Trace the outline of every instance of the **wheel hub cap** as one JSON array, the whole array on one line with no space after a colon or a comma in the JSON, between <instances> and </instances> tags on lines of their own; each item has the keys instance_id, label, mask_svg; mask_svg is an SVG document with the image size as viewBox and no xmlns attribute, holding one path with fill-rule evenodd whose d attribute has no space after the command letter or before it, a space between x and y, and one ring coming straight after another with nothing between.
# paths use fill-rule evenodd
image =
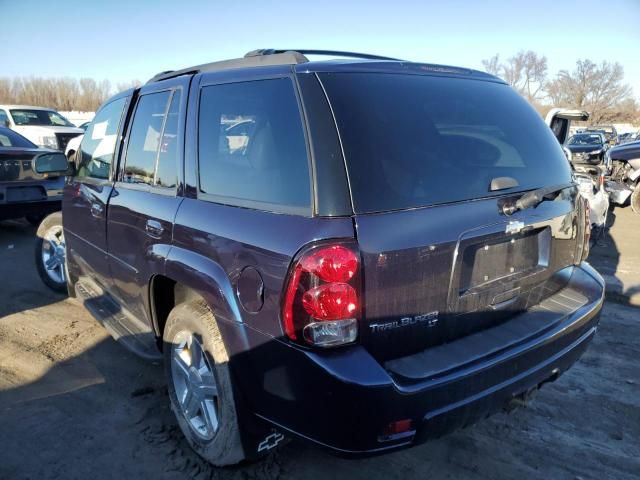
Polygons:
<instances>
[{"instance_id":1,"label":"wheel hub cap","mask_svg":"<svg viewBox=\"0 0 640 480\"><path fill-rule=\"evenodd\" d=\"M65 266L66 248L62 226L56 225L48 230L45 234L43 239L41 256L45 271L51 280L60 284L66 282Z\"/></svg>"},{"instance_id":2,"label":"wheel hub cap","mask_svg":"<svg viewBox=\"0 0 640 480\"><path fill-rule=\"evenodd\" d=\"M214 436L218 428L218 390L213 369L200 342L193 334L186 332L180 332L174 339L171 363L173 382L181 414L185 418L193 432L202 439L209 440Z\"/></svg>"}]
</instances>

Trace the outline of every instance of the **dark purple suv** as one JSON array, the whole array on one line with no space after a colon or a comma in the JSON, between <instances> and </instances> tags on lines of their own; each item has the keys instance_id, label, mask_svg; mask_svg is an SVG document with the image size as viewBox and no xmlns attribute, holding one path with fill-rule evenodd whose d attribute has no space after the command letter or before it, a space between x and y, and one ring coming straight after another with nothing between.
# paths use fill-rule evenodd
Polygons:
<instances>
[{"instance_id":1,"label":"dark purple suv","mask_svg":"<svg viewBox=\"0 0 640 480\"><path fill-rule=\"evenodd\" d=\"M509 86L491 75L466 69L337 52L260 50L241 58L159 74L140 88L120 93L105 103L86 132L63 194L63 237L55 247L66 253L65 283L119 341L145 358L164 356L171 403L184 434L198 454L219 466L264 454L290 435L345 455L370 455L412 445L465 425L520 400L573 365L595 334L603 298L603 279L585 262L589 241L588 211L577 194L563 150L537 113ZM309 61L305 54L338 54L351 60ZM47 219L53 229L61 219Z\"/></svg>"}]
</instances>

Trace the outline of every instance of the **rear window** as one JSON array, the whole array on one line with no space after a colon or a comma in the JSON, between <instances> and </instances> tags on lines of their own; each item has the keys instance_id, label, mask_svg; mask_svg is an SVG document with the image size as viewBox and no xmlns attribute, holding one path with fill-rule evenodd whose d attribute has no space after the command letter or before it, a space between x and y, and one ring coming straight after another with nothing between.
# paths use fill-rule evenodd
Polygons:
<instances>
[{"instance_id":1,"label":"rear window","mask_svg":"<svg viewBox=\"0 0 640 480\"><path fill-rule=\"evenodd\" d=\"M355 213L362 213L411 208L473 199L571 182L570 167L554 135L531 106L516 92L504 84L466 79L411 75L358 73L325 73L320 76L334 111L345 154ZM498 177L513 177L519 186L508 190L490 191L491 180Z\"/></svg>"}]
</instances>

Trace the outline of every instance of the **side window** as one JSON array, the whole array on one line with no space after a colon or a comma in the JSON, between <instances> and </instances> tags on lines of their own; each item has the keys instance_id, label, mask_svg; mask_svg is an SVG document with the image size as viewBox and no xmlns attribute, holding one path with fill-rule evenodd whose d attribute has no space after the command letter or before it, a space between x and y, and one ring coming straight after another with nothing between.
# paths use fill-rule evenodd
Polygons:
<instances>
[{"instance_id":1,"label":"side window","mask_svg":"<svg viewBox=\"0 0 640 480\"><path fill-rule=\"evenodd\" d=\"M121 98L108 104L98 111L94 119L87 129L81 142L79 162L77 177L85 177L101 179L108 179L117 141L118 128L127 99Z\"/></svg>"},{"instance_id":2,"label":"side window","mask_svg":"<svg viewBox=\"0 0 640 480\"><path fill-rule=\"evenodd\" d=\"M9 119L7 113L3 110L0 109L0 126L5 127L3 126L9 127Z\"/></svg>"},{"instance_id":3,"label":"side window","mask_svg":"<svg viewBox=\"0 0 640 480\"><path fill-rule=\"evenodd\" d=\"M212 195L213 200L228 204L282 211L307 211L311 203L308 159L301 118L292 83L289 78L282 78L203 87L201 93L199 119L199 168L200 192Z\"/></svg>"},{"instance_id":4,"label":"side window","mask_svg":"<svg viewBox=\"0 0 640 480\"><path fill-rule=\"evenodd\" d=\"M158 156L154 185L170 188L175 188L177 180L177 162L179 111L181 92L180 90L175 90L172 97L160 143L160 150Z\"/></svg>"},{"instance_id":5,"label":"side window","mask_svg":"<svg viewBox=\"0 0 640 480\"><path fill-rule=\"evenodd\" d=\"M160 139L166 111L171 92L165 91L156 93L142 95L139 99L136 110L134 115L127 148L124 171L124 182L128 183L152 185L154 181L156 161L160 144Z\"/></svg>"}]
</instances>

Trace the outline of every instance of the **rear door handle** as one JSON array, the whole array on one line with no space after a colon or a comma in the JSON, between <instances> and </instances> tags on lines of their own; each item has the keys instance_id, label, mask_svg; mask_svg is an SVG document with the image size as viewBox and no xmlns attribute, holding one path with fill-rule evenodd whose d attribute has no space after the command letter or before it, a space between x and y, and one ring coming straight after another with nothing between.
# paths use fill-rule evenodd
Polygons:
<instances>
[{"instance_id":1,"label":"rear door handle","mask_svg":"<svg viewBox=\"0 0 640 480\"><path fill-rule=\"evenodd\" d=\"M148 235L154 238L160 238L164 230L160 222L156 220L151 219L147 220L145 229Z\"/></svg>"},{"instance_id":2,"label":"rear door handle","mask_svg":"<svg viewBox=\"0 0 640 480\"><path fill-rule=\"evenodd\" d=\"M100 203L92 203L90 208L91 212L91 214L95 217L101 217L104 209L103 205Z\"/></svg>"}]
</instances>

